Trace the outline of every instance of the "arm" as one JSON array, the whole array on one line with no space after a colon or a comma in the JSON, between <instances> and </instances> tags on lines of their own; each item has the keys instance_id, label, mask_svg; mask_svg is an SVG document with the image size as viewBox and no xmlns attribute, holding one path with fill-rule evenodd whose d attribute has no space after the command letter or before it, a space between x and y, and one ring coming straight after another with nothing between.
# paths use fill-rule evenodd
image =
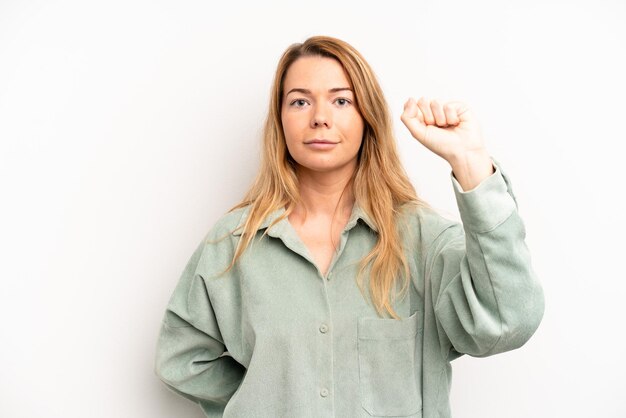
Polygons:
<instances>
[{"instance_id":1,"label":"arm","mask_svg":"<svg viewBox=\"0 0 626 418\"><path fill-rule=\"evenodd\" d=\"M190 259L169 301L163 320L157 344L155 368L155 373L171 390L186 398L198 403L208 417L221 417L224 407L238 387L244 375L245 368L228 355L221 356L226 350L205 285L203 277L199 273L198 267L203 253L204 242L196 250Z\"/></svg>"},{"instance_id":2,"label":"arm","mask_svg":"<svg viewBox=\"0 0 626 418\"><path fill-rule=\"evenodd\" d=\"M531 266L529 253L525 243L525 231L509 181L486 151L479 123L468 106L461 102L442 102L421 97L418 101L410 98L405 104L401 119L416 140L448 162L453 170L452 180L463 225L450 224L442 230L431 246L426 261L426 278L431 294L442 354L450 360L464 353L476 356L485 356L517 348L526 342L534 332L542 319L544 308L543 292Z\"/></svg>"},{"instance_id":3,"label":"arm","mask_svg":"<svg viewBox=\"0 0 626 418\"><path fill-rule=\"evenodd\" d=\"M470 191L464 191L456 179L452 177L455 194L463 224L452 224L441 232L430 248L427 260L428 281L431 285L432 297L442 351L450 360L464 353L478 357L482 357L518 348L528 340L538 327L544 313L544 299L542 289L531 265L530 255L526 245L524 224L518 213L516 201L507 177L494 160L495 172Z\"/></svg>"}]
</instances>

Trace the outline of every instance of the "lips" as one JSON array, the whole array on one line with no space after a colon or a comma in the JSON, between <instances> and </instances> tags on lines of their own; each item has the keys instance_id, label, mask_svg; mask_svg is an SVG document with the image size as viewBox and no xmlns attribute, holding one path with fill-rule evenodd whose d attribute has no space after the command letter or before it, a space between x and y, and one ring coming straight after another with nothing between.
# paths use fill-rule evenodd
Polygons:
<instances>
[{"instance_id":1,"label":"lips","mask_svg":"<svg viewBox=\"0 0 626 418\"><path fill-rule=\"evenodd\" d=\"M303 143L307 146L306 147L312 150L321 151L319 152L324 152L332 150L336 147L338 143L330 140L322 139L312 139Z\"/></svg>"},{"instance_id":2,"label":"lips","mask_svg":"<svg viewBox=\"0 0 626 418\"><path fill-rule=\"evenodd\" d=\"M337 144L337 142L325 139L318 139L317 138L307 141L305 141L305 144Z\"/></svg>"}]
</instances>

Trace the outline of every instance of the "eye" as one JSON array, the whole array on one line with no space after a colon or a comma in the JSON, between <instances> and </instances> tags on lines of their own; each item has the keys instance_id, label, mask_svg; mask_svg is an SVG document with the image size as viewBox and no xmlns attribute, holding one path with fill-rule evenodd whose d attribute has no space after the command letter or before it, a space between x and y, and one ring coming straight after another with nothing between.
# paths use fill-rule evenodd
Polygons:
<instances>
[{"instance_id":1,"label":"eye","mask_svg":"<svg viewBox=\"0 0 626 418\"><path fill-rule=\"evenodd\" d=\"M306 100L302 99L296 99L289 104L292 106L299 107L303 107L306 102L307 104Z\"/></svg>"},{"instance_id":2,"label":"eye","mask_svg":"<svg viewBox=\"0 0 626 418\"><path fill-rule=\"evenodd\" d=\"M345 98L337 98L336 101L342 107L346 107L351 103L350 100L349 100Z\"/></svg>"}]
</instances>

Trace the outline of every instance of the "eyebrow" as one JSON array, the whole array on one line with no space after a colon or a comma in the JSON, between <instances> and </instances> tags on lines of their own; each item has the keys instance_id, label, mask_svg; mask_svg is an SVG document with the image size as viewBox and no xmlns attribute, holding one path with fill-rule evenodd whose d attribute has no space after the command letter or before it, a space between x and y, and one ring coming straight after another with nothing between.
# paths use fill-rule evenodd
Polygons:
<instances>
[{"instance_id":1,"label":"eyebrow","mask_svg":"<svg viewBox=\"0 0 626 418\"><path fill-rule=\"evenodd\" d=\"M301 88L294 88L287 92L285 96L286 96L293 92L299 92L305 94L311 94L311 91L307 89ZM346 87L335 87L337 88L332 88L327 91L330 93L334 93L340 91L345 91L345 90L353 92L352 88Z\"/></svg>"}]
</instances>

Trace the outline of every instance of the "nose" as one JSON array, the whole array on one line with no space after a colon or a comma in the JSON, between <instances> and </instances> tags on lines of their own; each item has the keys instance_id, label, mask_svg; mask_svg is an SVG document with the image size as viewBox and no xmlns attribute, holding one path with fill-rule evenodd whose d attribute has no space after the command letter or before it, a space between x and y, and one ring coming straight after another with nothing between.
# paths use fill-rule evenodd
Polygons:
<instances>
[{"instance_id":1,"label":"nose","mask_svg":"<svg viewBox=\"0 0 626 418\"><path fill-rule=\"evenodd\" d=\"M311 121L311 127L316 128L322 126L329 128L331 125L331 117L328 113L324 106L319 105L315 107Z\"/></svg>"}]
</instances>

